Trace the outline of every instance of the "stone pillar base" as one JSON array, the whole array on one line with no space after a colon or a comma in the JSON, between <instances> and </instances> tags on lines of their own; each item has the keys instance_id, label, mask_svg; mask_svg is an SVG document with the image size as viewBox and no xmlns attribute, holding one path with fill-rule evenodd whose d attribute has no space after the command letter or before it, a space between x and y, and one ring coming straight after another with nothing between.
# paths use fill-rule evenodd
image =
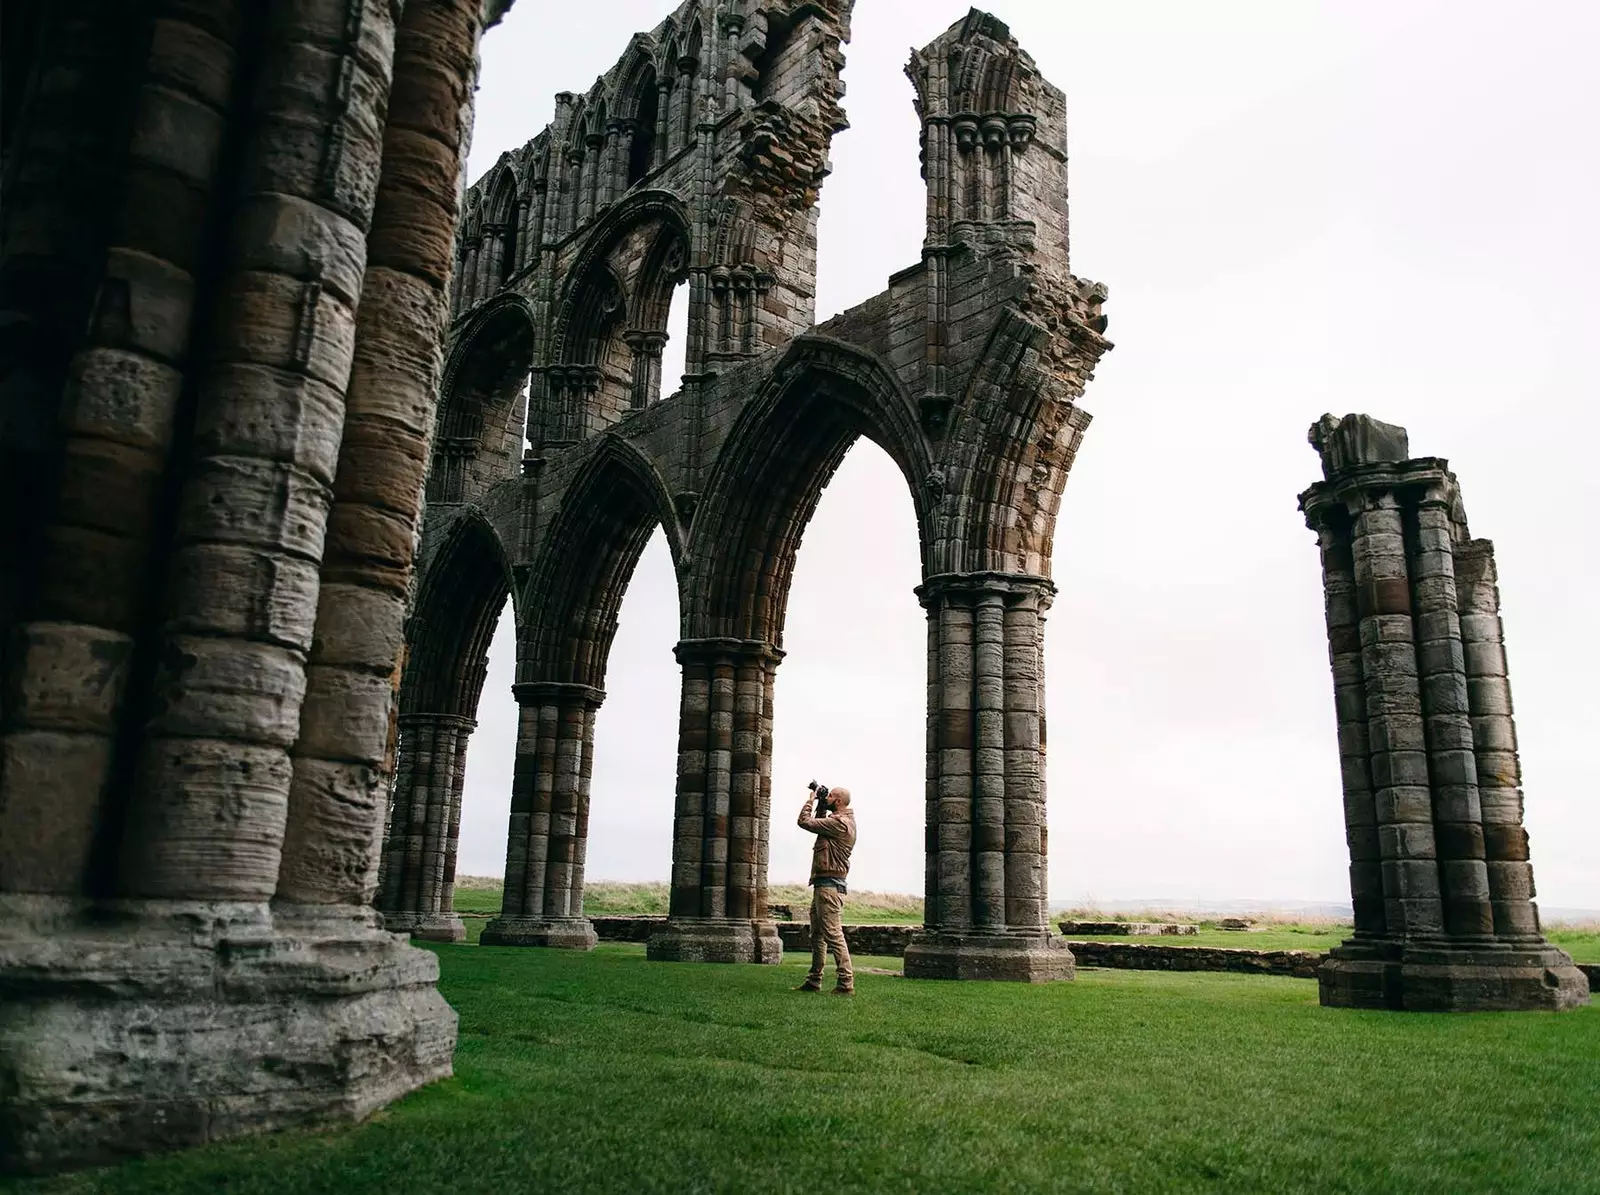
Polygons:
<instances>
[{"instance_id":1,"label":"stone pillar base","mask_svg":"<svg viewBox=\"0 0 1600 1195\"><path fill-rule=\"evenodd\" d=\"M1320 1003L1326 1006L1421 1011L1564 1011L1587 1004L1590 994L1587 977L1563 950L1547 944L1473 947L1358 942L1353 940L1333 949L1318 973Z\"/></svg>"},{"instance_id":2,"label":"stone pillar base","mask_svg":"<svg viewBox=\"0 0 1600 1195\"><path fill-rule=\"evenodd\" d=\"M93 909L55 898L3 897L0 911L0 1171L48 1172L291 1126L355 1121L422 1084L450 1075L458 1017L436 990L438 958L381 929L371 909L270 909L264 904L129 901Z\"/></svg>"},{"instance_id":3,"label":"stone pillar base","mask_svg":"<svg viewBox=\"0 0 1600 1195\"><path fill-rule=\"evenodd\" d=\"M704 918L669 918L664 928L651 937L647 945L647 958L660 961L778 964L782 961L783 947L774 922Z\"/></svg>"},{"instance_id":4,"label":"stone pillar base","mask_svg":"<svg viewBox=\"0 0 1600 1195\"><path fill-rule=\"evenodd\" d=\"M1075 978L1075 961L1071 952L1060 940L1048 935L993 935L928 931L917 936L907 948L904 956L903 971L906 978L999 980L1029 982L1065 981Z\"/></svg>"},{"instance_id":5,"label":"stone pillar base","mask_svg":"<svg viewBox=\"0 0 1600 1195\"><path fill-rule=\"evenodd\" d=\"M466 931L464 923L460 917L452 913L423 913L402 911L381 913L383 928L391 932L410 934L413 939L437 942L460 943L466 940Z\"/></svg>"},{"instance_id":6,"label":"stone pillar base","mask_svg":"<svg viewBox=\"0 0 1600 1195\"><path fill-rule=\"evenodd\" d=\"M549 919L501 916L488 922L480 938L480 945L497 946L545 947L585 950L593 949L599 939L591 922L585 918Z\"/></svg>"}]
</instances>

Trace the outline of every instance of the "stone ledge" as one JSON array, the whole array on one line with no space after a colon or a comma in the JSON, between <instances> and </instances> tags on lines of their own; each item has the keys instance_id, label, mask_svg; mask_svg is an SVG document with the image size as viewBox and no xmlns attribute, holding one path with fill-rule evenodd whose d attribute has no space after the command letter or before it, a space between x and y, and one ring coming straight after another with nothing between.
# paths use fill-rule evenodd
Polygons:
<instances>
[{"instance_id":1,"label":"stone ledge","mask_svg":"<svg viewBox=\"0 0 1600 1195\"><path fill-rule=\"evenodd\" d=\"M1173 936L1192 936L1198 933L1199 925L1189 923L1102 922L1065 920L1057 923L1061 933L1069 938L1075 935Z\"/></svg>"}]
</instances>

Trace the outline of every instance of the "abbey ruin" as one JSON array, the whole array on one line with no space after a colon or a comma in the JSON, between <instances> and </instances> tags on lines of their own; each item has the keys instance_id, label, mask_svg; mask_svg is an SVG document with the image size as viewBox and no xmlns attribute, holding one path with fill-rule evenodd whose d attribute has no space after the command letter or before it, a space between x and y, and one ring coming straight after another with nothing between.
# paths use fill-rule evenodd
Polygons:
<instances>
[{"instance_id":1,"label":"abbey ruin","mask_svg":"<svg viewBox=\"0 0 1600 1195\"><path fill-rule=\"evenodd\" d=\"M653 959L778 962L782 952L766 899L774 697L789 586L800 536L827 480L857 436L874 439L900 467L917 510L929 639L926 931L905 960L908 975L1053 978L1071 975L1071 957L1046 930L1042 641L1056 508L1088 417L1075 404L1104 351L1103 288L1068 273L1064 101L997 19L973 12L910 61L928 197L923 255L875 298L814 327L817 198L836 131L849 6L835 2L703 15L691 4L630 44L619 62L584 95L559 94L555 123L498 163L467 195L399 722L399 760L378 900L388 926L448 939L464 936L450 904L466 750L483 684L487 644L508 593L516 610L519 729L502 913L483 933L486 944L589 947L596 937L582 910L593 731L620 600L649 535L664 528L680 583L682 687L669 923L648 947ZM679 392L664 398L661 365L670 294L688 286L686 369Z\"/></svg>"},{"instance_id":2,"label":"abbey ruin","mask_svg":"<svg viewBox=\"0 0 1600 1195\"><path fill-rule=\"evenodd\" d=\"M584 93L560 93L553 124L463 188L479 39L509 0L303 0L291 5L169 0L18 0L5 11L2 301L6 342L4 705L0 742L0 1168L46 1171L292 1125L357 1119L451 1070L457 1016L437 992L438 960L407 937L460 939L451 899L464 772L495 621L509 600L517 626L518 739L502 908L484 942L583 949L595 940L582 908L593 737L620 600L648 538L663 529L679 581L681 688L669 920L647 948L654 960L775 962L782 948L766 904L771 754L787 597L800 536L831 474L859 436L880 444L900 469L917 512L927 621L926 924L904 958L908 977L1064 979L1075 964L1046 923L1044 634L1058 505L1089 417L1077 404L1106 350L1105 288L1069 273L1065 101L997 19L974 10L910 59L927 195L923 252L868 302L815 325L816 209L841 111L851 0L684 0ZM1458 525L1453 477L1340 427L1327 432L1328 480L1305 499L1324 542L1350 820L1358 937L1323 981L1334 1003L1484 1006L1485 999L1417 996L1440 949L1449 967L1514 965L1515 1004L1569 1004L1577 989L1537 934L1520 821L1487 559ZM1465 658L1446 707L1432 646L1451 635L1435 576L1451 536ZM688 290L686 373L661 377L670 295ZM1388 646L1414 614L1421 683ZM1422 528L1415 555L1401 553L1403 518Z\"/></svg>"}]
</instances>

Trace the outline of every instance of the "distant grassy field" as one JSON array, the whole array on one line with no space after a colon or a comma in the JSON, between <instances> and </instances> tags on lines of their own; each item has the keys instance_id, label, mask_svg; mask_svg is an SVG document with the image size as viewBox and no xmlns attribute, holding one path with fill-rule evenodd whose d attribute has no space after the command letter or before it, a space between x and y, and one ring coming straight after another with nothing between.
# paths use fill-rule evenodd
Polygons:
<instances>
[{"instance_id":1,"label":"distant grassy field","mask_svg":"<svg viewBox=\"0 0 1600 1195\"><path fill-rule=\"evenodd\" d=\"M614 915L665 915L668 910L669 889L666 883L625 883L600 881L585 884L584 912L591 916ZM922 898L898 894L885 894L852 890L847 897L843 913L846 923L920 923L923 915ZM502 888L500 880L477 877L460 877L457 882L455 904L457 912L499 912ZM811 891L806 885L778 884L769 887L769 902L791 905L796 919L804 920L810 907Z\"/></svg>"},{"instance_id":2,"label":"distant grassy field","mask_svg":"<svg viewBox=\"0 0 1600 1195\"><path fill-rule=\"evenodd\" d=\"M603 945L593 953L440 946L443 991L462 1015L455 1078L406 1098L363 1125L335 1131L285 1133L25 1186L27 1192L288 1194L581 1192L1262 1191L1600 1191L1600 1006L1565 1014L1400 1015L1319 1008L1314 983L1249 976L1096 971L1059 985L919 983L866 971L853 1001L791 993L803 966L793 954L779 967L648 964L639 947Z\"/></svg>"},{"instance_id":3,"label":"distant grassy field","mask_svg":"<svg viewBox=\"0 0 1600 1195\"><path fill-rule=\"evenodd\" d=\"M1252 918L1252 929L1245 932L1216 930L1216 918L1167 909L1157 914L1077 908L1051 914L1052 928L1063 919L1114 921L1195 921L1201 928L1195 936L1148 937L1072 935L1083 940L1152 943L1173 946L1216 946L1263 950L1328 950L1350 934L1351 926L1325 921L1302 921L1260 913ZM669 887L663 883L620 883L603 881L586 885L585 910L590 916L666 914ZM851 891L842 912L846 923L919 924L923 915L923 900L910 895ZM497 913L501 906L501 881L490 877L459 877L454 904L461 913ZM1547 936L1581 962L1600 962L1600 925L1558 926L1547 931ZM811 890L804 885L773 885L769 891L769 902L792 905L796 919L805 920ZM482 927L468 920L469 940L476 941Z\"/></svg>"}]
</instances>

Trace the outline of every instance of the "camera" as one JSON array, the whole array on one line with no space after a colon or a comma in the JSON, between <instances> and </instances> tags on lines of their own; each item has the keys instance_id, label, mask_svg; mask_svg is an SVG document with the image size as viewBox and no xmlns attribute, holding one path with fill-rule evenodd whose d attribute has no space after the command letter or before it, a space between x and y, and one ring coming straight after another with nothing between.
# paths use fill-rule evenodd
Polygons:
<instances>
[{"instance_id":1,"label":"camera","mask_svg":"<svg viewBox=\"0 0 1600 1195\"><path fill-rule=\"evenodd\" d=\"M819 817L825 816L831 811L827 801L830 790L827 785L821 785L813 779L808 783L808 788L816 794L816 812Z\"/></svg>"}]
</instances>

